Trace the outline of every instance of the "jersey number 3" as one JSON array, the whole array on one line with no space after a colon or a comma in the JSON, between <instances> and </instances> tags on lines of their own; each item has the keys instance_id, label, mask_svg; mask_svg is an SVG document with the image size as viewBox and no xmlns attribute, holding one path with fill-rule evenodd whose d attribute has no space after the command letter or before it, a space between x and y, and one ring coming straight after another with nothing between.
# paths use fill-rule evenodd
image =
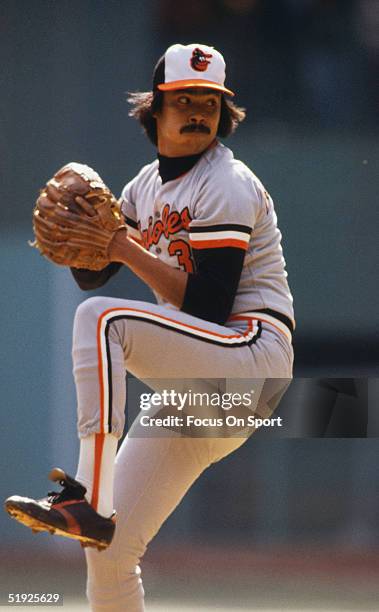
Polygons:
<instances>
[{"instance_id":1,"label":"jersey number 3","mask_svg":"<svg viewBox=\"0 0 379 612\"><path fill-rule=\"evenodd\" d=\"M169 256L177 256L179 264L183 270L189 273L193 273L194 269L193 263L191 257L190 248L188 244L183 240L178 239L171 242L168 248Z\"/></svg>"}]
</instances>

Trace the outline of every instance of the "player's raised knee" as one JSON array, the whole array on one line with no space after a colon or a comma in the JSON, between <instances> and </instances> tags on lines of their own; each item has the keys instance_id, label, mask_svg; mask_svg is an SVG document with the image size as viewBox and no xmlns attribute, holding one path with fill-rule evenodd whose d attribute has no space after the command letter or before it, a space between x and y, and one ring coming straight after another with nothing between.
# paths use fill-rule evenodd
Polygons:
<instances>
[{"instance_id":1,"label":"player's raised knee","mask_svg":"<svg viewBox=\"0 0 379 612\"><path fill-rule=\"evenodd\" d=\"M95 318L97 320L99 316L109 308L111 307L112 300L110 298L98 296L93 296L83 301L78 307L76 311L75 318L76 321L84 319L87 323L91 318Z\"/></svg>"}]
</instances>

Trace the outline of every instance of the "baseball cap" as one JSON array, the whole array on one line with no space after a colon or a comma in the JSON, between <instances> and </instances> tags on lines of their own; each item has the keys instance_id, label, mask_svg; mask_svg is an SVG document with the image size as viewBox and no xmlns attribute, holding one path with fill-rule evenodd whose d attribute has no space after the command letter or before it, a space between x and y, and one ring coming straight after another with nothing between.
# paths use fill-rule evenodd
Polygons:
<instances>
[{"instance_id":1,"label":"baseball cap","mask_svg":"<svg viewBox=\"0 0 379 612\"><path fill-rule=\"evenodd\" d=\"M221 53L212 47L203 44L193 43L188 45L175 44L169 47L158 62L155 68L153 78L153 90L158 89L162 91L168 91L177 89L197 87L205 87L226 93L232 96L235 94L224 86L225 78L225 62Z\"/></svg>"}]
</instances>

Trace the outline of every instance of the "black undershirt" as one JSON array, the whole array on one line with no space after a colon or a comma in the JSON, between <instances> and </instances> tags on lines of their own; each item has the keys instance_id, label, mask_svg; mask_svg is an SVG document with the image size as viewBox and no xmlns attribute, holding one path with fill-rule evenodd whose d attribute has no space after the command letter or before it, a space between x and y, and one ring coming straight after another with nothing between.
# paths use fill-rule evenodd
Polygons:
<instances>
[{"instance_id":1,"label":"black undershirt","mask_svg":"<svg viewBox=\"0 0 379 612\"><path fill-rule=\"evenodd\" d=\"M195 155L178 157L167 157L158 153L159 166L158 170L162 180L162 184L176 179L190 170L200 159L204 152Z\"/></svg>"},{"instance_id":2,"label":"black undershirt","mask_svg":"<svg viewBox=\"0 0 379 612\"><path fill-rule=\"evenodd\" d=\"M226 247L224 248L195 250L193 254L195 262L196 272L189 275L182 307L182 311L206 320L221 324L225 323L231 312L243 265L245 253L242 249ZM192 169L204 153L180 157L167 157L158 153L159 166L158 170L162 180L162 184L178 178ZM80 288L84 290L95 289L103 285L121 268L122 264L114 262L99 272L80 269L71 269L73 275Z\"/></svg>"}]
</instances>

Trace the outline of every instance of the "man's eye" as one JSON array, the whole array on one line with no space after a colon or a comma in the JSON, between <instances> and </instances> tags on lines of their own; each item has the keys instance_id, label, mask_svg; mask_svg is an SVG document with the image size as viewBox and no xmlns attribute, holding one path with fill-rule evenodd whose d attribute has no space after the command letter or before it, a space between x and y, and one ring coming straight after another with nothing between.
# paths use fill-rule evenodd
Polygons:
<instances>
[{"instance_id":1,"label":"man's eye","mask_svg":"<svg viewBox=\"0 0 379 612\"><path fill-rule=\"evenodd\" d=\"M188 104L190 101L189 97L185 96L181 96L178 98L178 102L181 104Z\"/></svg>"},{"instance_id":2,"label":"man's eye","mask_svg":"<svg viewBox=\"0 0 379 612\"><path fill-rule=\"evenodd\" d=\"M215 99L211 99L207 101L207 105L210 106L214 106L216 105L216 101Z\"/></svg>"}]
</instances>

